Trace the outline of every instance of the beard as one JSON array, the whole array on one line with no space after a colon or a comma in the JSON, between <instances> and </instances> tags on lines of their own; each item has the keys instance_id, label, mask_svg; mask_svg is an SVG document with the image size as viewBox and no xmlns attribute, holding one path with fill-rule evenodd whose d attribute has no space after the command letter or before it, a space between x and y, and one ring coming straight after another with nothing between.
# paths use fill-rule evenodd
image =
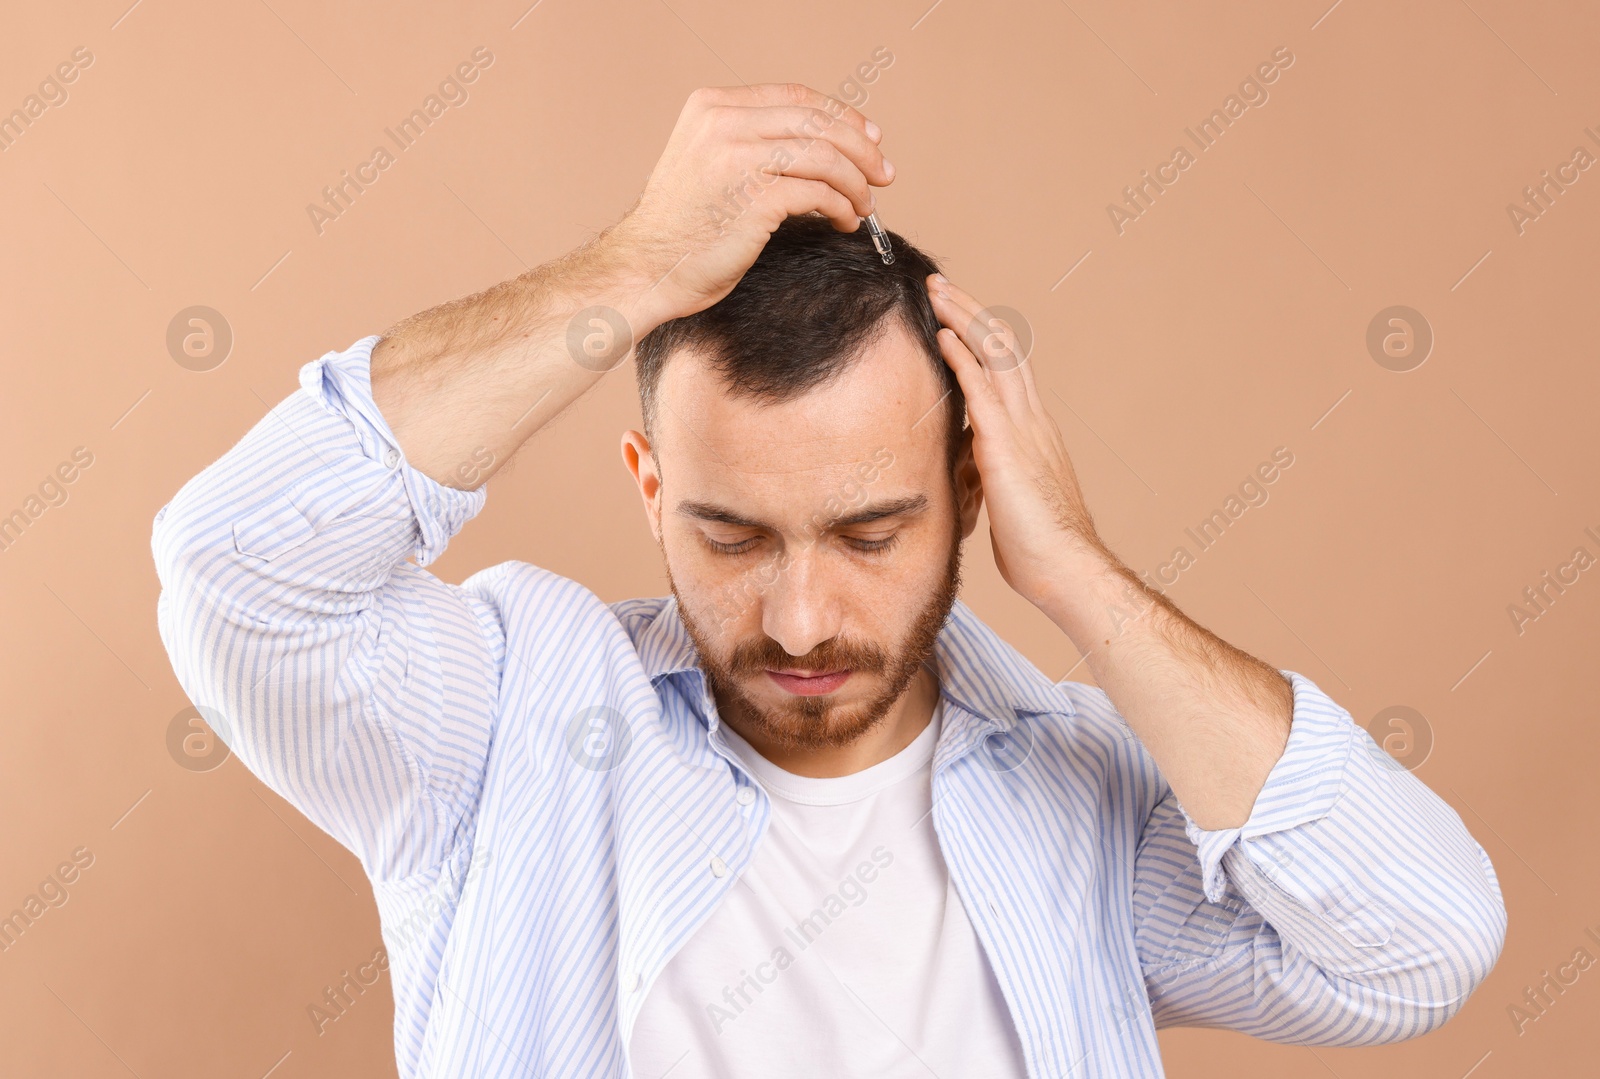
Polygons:
<instances>
[{"instance_id":1,"label":"beard","mask_svg":"<svg viewBox=\"0 0 1600 1079\"><path fill-rule=\"evenodd\" d=\"M959 593L962 538L958 516L941 581L916 616L903 644L888 650L874 642L829 638L801 657L790 656L779 643L767 636L737 645L726 659L715 651L703 626L691 615L667 568L668 580L678 604L678 614L695 647L708 687L723 714L733 711L755 734L788 750L832 749L850 745L882 721L933 653L935 642ZM741 690L741 679L764 676L765 669L835 670L848 668L858 675L879 676L885 681L881 693L865 702L848 706L833 702L835 695L793 696L780 708L763 706Z\"/></svg>"}]
</instances>

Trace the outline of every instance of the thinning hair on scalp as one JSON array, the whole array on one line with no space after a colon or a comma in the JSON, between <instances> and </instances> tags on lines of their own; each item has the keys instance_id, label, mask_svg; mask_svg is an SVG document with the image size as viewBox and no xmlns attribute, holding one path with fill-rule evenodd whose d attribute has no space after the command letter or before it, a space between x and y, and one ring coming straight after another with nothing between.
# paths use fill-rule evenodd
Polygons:
<instances>
[{"instance_id":1,"label":"thinning hair on scalp","mask_svg":"<svg viewBox=\"0 0 1600 1079\"><path fill-rule=\"evenodd\" d=\"M965 400L954 373L943 358L936 338L940 325L926 290L926 278L940 269L933 258L890 231L895 261L885 266L873 245L865 222L853 233L839 232L828 218L810 214L789 217L775 229L760 255L729 294L703 311L665 322L643 337L635 346L635 366L646 436L655 447L658 384L669 357L683 349L695 350L722 377L731 395L775 404L793 399L841 374L896 322L908 331L934 368L944 401L947 469L953 476L965 414Z\"/></svg>"}]
</instances>

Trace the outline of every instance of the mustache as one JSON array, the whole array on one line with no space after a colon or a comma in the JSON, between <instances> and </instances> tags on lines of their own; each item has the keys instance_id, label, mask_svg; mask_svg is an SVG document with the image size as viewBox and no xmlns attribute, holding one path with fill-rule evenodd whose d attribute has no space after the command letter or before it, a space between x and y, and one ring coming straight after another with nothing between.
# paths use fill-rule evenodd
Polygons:
<instances>
[{"instance_id":1,"label":"mustache","mask_svg":"<svg viewBox=\"0 0 1600 1079\"><path fill-rule=\"evenodd\" d=\"M802 657L791 656L775 640L767 639L738 648L728 664L735 674L758 674L769 668L777 669L834 670L847 668L856 671L881 671L887 663L883 651L875 646L831 640L823 642Z\"/></svg>"}]
</instances>

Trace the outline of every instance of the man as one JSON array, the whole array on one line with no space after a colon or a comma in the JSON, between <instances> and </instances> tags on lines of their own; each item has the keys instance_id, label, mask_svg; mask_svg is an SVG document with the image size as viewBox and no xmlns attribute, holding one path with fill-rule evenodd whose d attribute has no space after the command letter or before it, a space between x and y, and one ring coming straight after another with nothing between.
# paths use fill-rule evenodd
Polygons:
<instances>
[{"instance_id":1,"label":"man","mask_svg":"<svg viewBox=\"0 0 1600 1079\"><path fill-rule=\"evenodd\" d=\"M899 236L885 266L858 225L894 173L865 117L804 86L764 85L693 93L637 203L617 224L567 256L303 366L300 387L156 516L161 631L181 683L251 770L359 856L374 884L396 997L396 1054L402 1076L1159 1076L1158 1026L1211 1024L1289 1043L1367 1045L1423 1034L1453 1015L1499 957L1506 917L1492 865L1452 809L1385 756L1310 679L1266 665L1211 635L1142 584L1099 540L1062 441L1010 331ZM451 587L423 569L484 503L487 477L633 350L646 429L621 440L674 594L606 604L580 584L523 562L502 563ZM1102 688L1049 680L958 602L960 549L985 501L1000 574L1059 627Z\"/></svg>"}]
</instances>

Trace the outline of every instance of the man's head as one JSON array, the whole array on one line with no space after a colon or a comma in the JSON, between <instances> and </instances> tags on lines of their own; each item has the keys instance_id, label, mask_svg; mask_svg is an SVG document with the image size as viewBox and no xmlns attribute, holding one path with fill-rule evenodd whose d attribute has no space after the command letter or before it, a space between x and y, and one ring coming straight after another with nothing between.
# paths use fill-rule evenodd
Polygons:
<instances>
[{"instance_id":1,"label":"man's head","mask_svg":"<svg viewBox=\"0 0 1600 1079\"><path fill-rule=\"evenodd\" d=\"M792 750L848 745L887 714L926 660L959 589L960 543L974 528L981 498L960 389L940 353L925 278L939 269L930 258L891 232L897 261L883 265L865 229L841 234L823 217L788 218L732 292L713 307L655 328L637 344L635 358L646 431L625 433L622 454L638 482L680 612L716 696L767 738ZM813 672L851 670L840 687L819 695L770 676L768 670Z\"/></svg>"}]
</instances>

